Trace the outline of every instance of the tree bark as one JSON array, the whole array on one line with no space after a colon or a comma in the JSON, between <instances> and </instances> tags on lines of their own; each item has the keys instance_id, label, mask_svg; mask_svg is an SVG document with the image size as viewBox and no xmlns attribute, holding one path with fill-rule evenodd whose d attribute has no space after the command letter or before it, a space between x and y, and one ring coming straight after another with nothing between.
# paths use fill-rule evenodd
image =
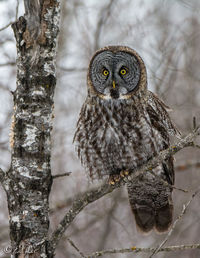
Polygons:
<instances>
[{"instance_id":1,"label":"tree bark","mask_svg":"<svg viewBox=\"0 0 200 258\"><path fill-rule=\"evenodd\" d=\"M9 215L11 247L12 247L12 257L51 257L48 250L49 209L49 197L52 181L50 161L51 155L51 136L53 113L53 99L56 82L55 69L56 45L56 41L59 28L59 11L60 5L59 0L24 0L26 14L12 25L16 39L17 51L17 87L13 94L14 104L14 111L11 132L11 165L9 171L4 174L3 183L7 196Z\"/></svg>"}]
</instances>

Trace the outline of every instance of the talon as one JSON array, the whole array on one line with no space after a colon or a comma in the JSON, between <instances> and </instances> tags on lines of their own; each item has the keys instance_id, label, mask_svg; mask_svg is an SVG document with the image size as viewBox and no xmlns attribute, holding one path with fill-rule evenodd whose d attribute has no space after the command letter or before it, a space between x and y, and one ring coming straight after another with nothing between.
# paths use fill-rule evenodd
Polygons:
<instances>
[{"instance_id":1,"label":"talon","mask_svg":"<svg viewBox=\"0 0 200 258\"><path fill-rule=\"evenodd\" d=\"M118 176L117 176L114 178L116 182L119 182L120 181L120 177Z\"/></svg>"},{"instance_id":2,"label":"talon","mask_svg":"<svg viewBox=\"0 0 200 258\"><path fill-rule=\"evenodd\" d=\"M129 173L128 171L124 171L124 173L126 176L130 174Z\"/></svg>"},{"instance_id":3,"label":"talon","mask_svg":"<svg viewBox=\"0 0 200 258\"><path fill-rule=\"evenodd\" d=\"M112 176L110 176L109 179L109 183L110 185L114 185L115 183L114 177Z\"/></svg>"},{"instance_id":4,"label":"talon","mask_svg":"<svg viewBox=\"0 0 200 258\"><path fill-rule=\"evenodd\" d=\"M123 171L121 171L120 174L121 177L125 177L125 175Z\"/></svg>"},{"instance_id":5,"label":"talon","mask_svg":"<svg viewBox=\"0 0 200 258\"><path fill-rule=\"evenodd\" d=\"M110 185L114 185L114 184L119 182L120 180L120 175L111 175L109 179L109 183Z\"/></svg>"},{"instance_id":6,"label":"talon","mask_svg":"<svg viewBox=\"0 0 200 258\"><path fill-rule=\"evenodd\" d=\"M112 185L116 184L115 183L112 179L110 181L109 179L109 184Z\"/></svg>"}]
</instances>

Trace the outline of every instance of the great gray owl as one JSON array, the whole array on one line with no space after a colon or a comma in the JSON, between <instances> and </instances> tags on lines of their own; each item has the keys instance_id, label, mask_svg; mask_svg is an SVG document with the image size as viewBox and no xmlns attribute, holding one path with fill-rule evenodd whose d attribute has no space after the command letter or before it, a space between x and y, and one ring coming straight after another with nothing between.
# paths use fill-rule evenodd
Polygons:
<instances>
[{"instance_id":1,"label":"great gray owl","mask_svg":"<svg viewBox=\"0 0 200 258\"><path fill-rule=\"evenodd\" d=\"M110 183L113 184L126 174L131 173L150 159L169 146L169 133L176 134L177 130L172 123L166 110L167 106L155 95L147 89L147 78L146 69L143 61L136 51L130 48L123 46L108 46L97 51L92 58L89 65L87 80L88 88L88 95L82 107L77 125L77 129L75 133L74 140L78 155L89 176L93 179L102 177L109 175ZM153 228L160 232L167 231L172 222L173 205L171 195L174 182L174 177L173 158L171 157L150 172L146 172L128 183L127 186L130 204L136 220L137 225L142 231L147 232L153 229Z\"/></svg>"}]
</instances>

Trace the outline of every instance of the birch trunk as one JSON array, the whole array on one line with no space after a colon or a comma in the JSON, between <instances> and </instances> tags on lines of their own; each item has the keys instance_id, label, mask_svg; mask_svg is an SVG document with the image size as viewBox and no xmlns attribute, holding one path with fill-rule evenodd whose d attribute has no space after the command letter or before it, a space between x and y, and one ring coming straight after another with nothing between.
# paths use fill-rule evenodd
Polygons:
<instances>
[{"instance_id":1,"label":"birch trunk","mask_svg":"<svg viewBox=\"0 0 200 258\"><path fill-rule=\"evenodd\" d=\"M9 215L11 247L12 247L12 257L52 257L48 250L49 208L49 197L52 181L50 160L51 158L51 136L53 113L53 100L56 83L55 68L56 46L56 40L59 29L59 0L25 0L25 15L12 25L16 39L17 51L17 87L13 94L14 104L14 109L11 133L11 148L12 152L11 165L9 171L4 175L3 184L7 196Z\"/></svg>"}]
</instances>

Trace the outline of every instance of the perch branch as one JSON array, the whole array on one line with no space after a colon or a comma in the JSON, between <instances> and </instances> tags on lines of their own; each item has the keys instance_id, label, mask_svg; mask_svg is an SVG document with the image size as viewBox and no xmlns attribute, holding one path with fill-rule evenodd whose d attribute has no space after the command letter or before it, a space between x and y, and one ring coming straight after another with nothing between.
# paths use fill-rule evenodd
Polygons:
<instances>
[{"instance_id":1,"label":"perch branch","mask_svg":"<svg viewBox=\"0 0 200 258\"><path fill-rule=\"evenodd\" d=\"M123 185L128 181L141 174L151 170L156 167L163 161L172 155L173 155L182 149L191 146L195 147L194 141L198 134L198 130L193 130L193 132L180 139L176 144L171 146L167 149L161 152L155 157L150 160L145 164L132 173L132 174L117 184L113 186L109 185L107 182L103 183L100 187L95 188L83 194L79 197L75 199L70 210L67 213L61 221L54 232L52 234L50 238L50 244L54 250L64 233L67 228L78 214L89 204L97 200L103 196L111 192L115 189Z\"/></svg>"}]
</instances>

